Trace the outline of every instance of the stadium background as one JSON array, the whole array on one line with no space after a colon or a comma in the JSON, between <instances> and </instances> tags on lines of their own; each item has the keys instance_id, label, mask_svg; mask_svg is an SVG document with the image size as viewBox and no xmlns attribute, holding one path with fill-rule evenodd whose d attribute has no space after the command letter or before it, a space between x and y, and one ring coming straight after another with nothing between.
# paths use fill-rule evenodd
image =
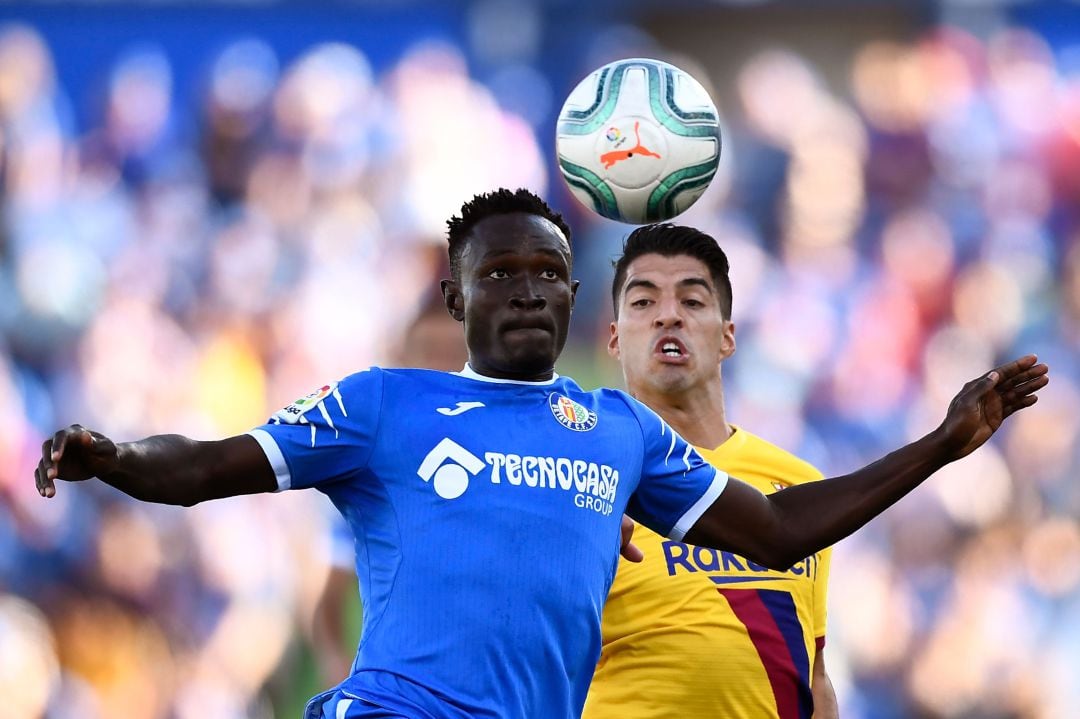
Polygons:
<instances>
[{"instance_id":1,"label":"stadium background","mask_svg":"<svg viewBox=\"0 0 1080 719\"><path fill-rule=\"evenodd\" d=\"M1037 408L1017 418L989 447L943 473L835 551L827 661L845 717L1066 717L1080 713L1080 188L1080 4L1044 2L729 2L411 1L237 2L10 2L0 5L0 523L0 717L296 717L305 698L323 684L311 651L311 616L331 564L328 504L315 492L236 499L185 509L140 505L103 486L62 487L50 503L36 496L31 476L45 432L77 420L123 439L174 430L204 439L242 431L323 382L398 356L403 332L442 274L443 222L471 193L501 185L531 187L567 213L576 231L577 275L584 282L562 371L588 386L621 381L605 352L611 258L627 228L583 213L554 174L552 124L562 97L587 70L619 56L658 56L685 67L712 88L724 119L725 150L718 180L683 221L714 232L732 257L739 351L725 373L731 418L837 474L847 471L932 427L963 380L1015 353L1035 351L1053 367L1054 381Z\"/></svg>"}]
</instances>

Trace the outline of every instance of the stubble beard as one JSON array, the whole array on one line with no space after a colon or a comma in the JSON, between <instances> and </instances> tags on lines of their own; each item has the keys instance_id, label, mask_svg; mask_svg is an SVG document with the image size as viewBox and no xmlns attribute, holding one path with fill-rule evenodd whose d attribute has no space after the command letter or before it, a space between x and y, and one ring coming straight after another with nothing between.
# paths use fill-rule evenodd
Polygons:
<instances>
[{"instance_id":1,"label":"stubble beard","mask_svg":"<svg viewBox=\"0 0 1080 719\"><path fill-rule=\"evenodd\" d=\"M645 394L664 397L677 396L692 390L695 385L695 381L688 367L680 367L661 365L657 367L653 366L644 368L633 382L627 377L627 385L632 388L638 388L637 394Z\"/></svg>"}]
</instances>

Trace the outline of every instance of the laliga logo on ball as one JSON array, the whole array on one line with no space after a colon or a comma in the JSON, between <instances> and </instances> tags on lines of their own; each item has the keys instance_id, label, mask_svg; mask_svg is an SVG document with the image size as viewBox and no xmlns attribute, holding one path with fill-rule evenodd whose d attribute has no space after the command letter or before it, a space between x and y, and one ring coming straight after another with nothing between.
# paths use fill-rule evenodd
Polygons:
<instances>
[{"instance_id":1,"label":"laliga logo on ball","mask_svg":"<svg viewBox=\"0 0 1080 719\"><path fill-rule=\"evenodd\" d=\"M571 191L583 204L605 217L633 224L664 221L688 209L702 194L716 173L721 149L718 113L708 93L692 76L667 63L649 59L629 59L610 63L589 74L569 95L559 115L556 142L559 166Z\"/></svg>"},{"instance_id":2,"label":"laliga logo on ball","mask_svg":"<svg viewBox=\"0 0 1080 719\"><path fill-rule=\"evenodd\" d=\"M626 150L618 150L607 152L600 156L600 162L604 168L610 168L618 162L632 158L636 152L640 156L662 159L662 156L647 149L641 142L639 130L640 123L635 120L634 127L634 134L637 141L636 145Z\"/></svg>"}]
</instances>

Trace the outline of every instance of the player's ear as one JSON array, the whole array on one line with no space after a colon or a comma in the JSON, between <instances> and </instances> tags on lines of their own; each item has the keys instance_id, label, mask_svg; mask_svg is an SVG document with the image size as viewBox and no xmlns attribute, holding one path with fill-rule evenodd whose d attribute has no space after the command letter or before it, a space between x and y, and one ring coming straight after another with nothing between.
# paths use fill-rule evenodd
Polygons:
<instances>
[{"instance_id":1,"label":"player's ear","mask_svg":"<svg viewBox=\"0 0 1080 719\"><path fill-rule=\"evenodd\" d=\"M573 310L576 299L576 294L580 285L580 280L572 280L570 284L571 288L571 308Z\"/></svg>"},{"instance_id":2,"label":"player's ear","mask_svg":"<svg viewBox=\"0 0 1080 719\"><path fill-rule=\"evenodd\" d=\"M441 282L441 288L446 308L451 317L457 321L462 322L464 318L464 303L463 296L456 281L449 279L443 279Z\"/></svg>"},{"instance_id":3,"label":"player's ear","mask_svg":"<svg viewBox=\"0 0 1080 719\"><path fill-rule=\"evenodd\" d=\"M725 320L723 324L720 349L721 353L720 359L722 361L727 359L734 354L736 349L735 330L735 323L729 320Z\"/></svg>"},{"instance_id":4,"label":"player's ear","mask_svg":"<svg viewBox=\"0 0 1080 719\"><path fill-rule=\"evenodd\" d=\"M610 322L610 335L607 347L608 353L614 359L619 360L620 356L620 352L618 331L616 322Z\"/></svg>"}]
</instances>

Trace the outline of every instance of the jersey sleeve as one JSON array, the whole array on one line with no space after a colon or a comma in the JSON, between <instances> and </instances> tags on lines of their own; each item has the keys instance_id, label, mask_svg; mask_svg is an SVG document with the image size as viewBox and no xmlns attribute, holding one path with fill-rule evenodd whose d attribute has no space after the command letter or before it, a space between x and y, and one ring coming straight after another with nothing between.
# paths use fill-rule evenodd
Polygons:
<instances>
[{"instance_id":1,"label":"jersey sleeve","mask_svg":"<svg viewBox=\"0 0 1080 719\"><path fill-rule=\"evenodd\" d=\"M382 373L375 368L348 376L342 381L326 385L278 411L264 424L247 433L256 439L266 454L274 470L279 490L314 487L347 479L360 473L366 466L371 455L378 427L383 388Z\"/></svg>"},{"instance_id":2,"label":"jersey sleeve","mask_svg":"<svg viewBox=\"0 0 1080 719\"><path fill-rule=\"evenodd\" d=\"M823 645L827 627L827 597L828 585L831 563L832 548L828 547L819 553L818 569L814 581L814 612L813 616L814 628L814 634L819 648Z\"/></svg>"},{"instance_id":3,"label":"jersey sleeve","mask_svg":"<svg viewBox=\"0 0 1080 719\"><path fill-rule=\"evenodd\" d=\"M815 643L818 651L824 646L827 626L828 583L830 575L832 547L828 547L817 553L817 563L816 572L813 579L813 607L812 624ZM809 481L820 481L824 479L824 475L817 468L810 465L805 465L811 474Z\"/></svg>"},{"instance_id":4,"label":"jersey sleeve","mask_svg":"<svg viewBox=\"0 0 1080 719\"><path fill-rule=\"evenodd\" d=\"M679 542L726 487L728 478L727 474L704 461L697 451L650 409L632 398L626 397L627 403L638 418L644 441L640 482L628 504L627 512L632 518L661 535Z\"/></svg>"}]
</instances>

